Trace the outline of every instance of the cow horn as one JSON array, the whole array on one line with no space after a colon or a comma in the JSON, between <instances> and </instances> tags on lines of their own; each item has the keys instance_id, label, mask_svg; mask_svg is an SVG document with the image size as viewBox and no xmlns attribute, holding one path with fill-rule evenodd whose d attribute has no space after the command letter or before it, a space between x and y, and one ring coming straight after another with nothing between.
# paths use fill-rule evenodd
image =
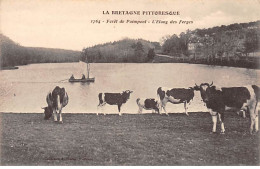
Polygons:
<instances>
[{"instance_id":1,"label":"cow horn","mask_svg":"<svg viewBox=\"0 0 260 169\"><path fill-rule=\"evenodd\" d=\"M195 86L198 87L200 87L196 84L195 82Z\"/></svg>"},{"instance_id":2,"label":"cow horn","mask_svg":"<svg viewBox=\"0 0 260 169\"><path fill-rule=\"evenodd\" d=\"M212 83L208 86L212 86L213 84L213 80Z\"/></svg>"}]
</instances>

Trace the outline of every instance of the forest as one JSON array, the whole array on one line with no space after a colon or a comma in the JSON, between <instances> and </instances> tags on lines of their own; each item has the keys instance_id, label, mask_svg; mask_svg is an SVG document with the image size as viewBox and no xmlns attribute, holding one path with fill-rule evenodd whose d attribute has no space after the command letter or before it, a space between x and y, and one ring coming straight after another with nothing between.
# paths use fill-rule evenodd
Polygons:
<instances>
[{"instance_id":1,"label":"forest","mask_svg":"<svg viewBox=\"0 0 260 169\"><path fill-rule=\"evenodd\" d=\"M229 25L225 25L204 29L188 30L179 34L169 35L162 37L161 43L157 42L152 42L142 39L133 39L125 38L121 40L96 45L89 47L85 47L82 51L78 51L35 47L25 47L16 43L9 38L2 34L0 34L0 47L1 51L0 60L0 67L6 67L36 63L76 62L80 60L91 62L108 63L132 63L167 62L177 63L175 62L193 63L215 65L233 66L251 68L260 68L260 46L259 42L260 34L260 21L254 21L256 22L242 23L237 23ZM162 54L171 56L171 58L165 59L156 54Z\"/></svg>"},{"instance_id":2,"label":"forest","mask_svg":"<svg viewBox=\"0 0 260 169\"><path fill-rule=\"evenodd\" d=\"M2 34L0 34L0 67L2 68L7 67L11 67L19 65L23 65L35 63L45 63L66 62L75 62L79 61L79 60L81 53L80 51L76 51L60 49L43 48L35 47L24 47L16 43L9 38Z\"/></svg>"},{"instance_id":3,"label":"forest","mask_svg":"<svg viewBox=\"0 0 260 169\"><path fill-rule=\"evenodd\" d=\"M255 22L243 23L238 24L238 23L226 26L224 25L206 29L197 29L192 31L188 30L177 35L176 34L169 36L163 37L162 54L170 55L175 57L169 62L178 62L199 63L217 65L235 66L242 67L255 68L259 68L259 62L260 46L259 42L260 34L260 20Z\"/></svg>"},{"instance_id":4,"label":"forest","mask_svg":"<svg viewBox=\"0 0 260 169\"><path fill-rule=\"evenodd\" d=\"M153 60L156 51L160 51L161 47L159 43L160 42L151 42L141 39L132 39L126 38L121 40L93 46L93 47L84 48L82 51L82 57L84 57L84 59L82 60L88 59L88 62L107 62L105 63L114 62L126 62L139 63L148 62L152 60Z\"/></svg>"}]
</instances>

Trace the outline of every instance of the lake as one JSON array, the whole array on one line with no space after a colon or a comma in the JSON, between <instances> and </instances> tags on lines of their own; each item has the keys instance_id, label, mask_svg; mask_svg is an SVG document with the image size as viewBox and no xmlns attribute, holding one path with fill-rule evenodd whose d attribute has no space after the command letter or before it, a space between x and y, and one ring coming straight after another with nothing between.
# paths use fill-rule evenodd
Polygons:
<instances>
[{"instance_id":1,"label":"lake","mask_svg":"<svg viewBox=\"0 0 260 169\"><path fill-rule=\"evenodd\" d=\"M179 63L142 63L138 64L134 63L97 63L91 64L91 77L95 77L95 83L86 84L82 83L69 83L67 79L73 74L75 78L81 78L83 72L86 73L86 65L79 63L47 63L45 64L33 64L24 66L20 66L18 70L4 70L0 71L0 112L31 113L40 113L44 111L40 108L46 106L46 96L49 91L53 90L55 86L65 87L69 97L69 103L63 110L64 113L92 113L101 112L97 107L98 103L98 93L103 92L121 92L128 89L134 91L131 95L127 103L123 105L121 109L123 113L137 113L138 108L136 102L137 97L150 98L157 98L156 92L158 87L167 87L171 88L178 87L192 87L196 83L198 84L206 82L210 83L213 81L216 86L221 87L239 86L255 84L260 85L258 78L260 74L260 70L214 66ZM189 112L208 111L201 100L200 92L195 92L195 96L188 109ZM183 113L184 109L183 104L176 105L168 103L166 107L169 113ZM108 113L118 113L117 106L106 105L102 111ZM144 113L150 113L151 110L144 111Z\"/></svg>"}]
</instances>

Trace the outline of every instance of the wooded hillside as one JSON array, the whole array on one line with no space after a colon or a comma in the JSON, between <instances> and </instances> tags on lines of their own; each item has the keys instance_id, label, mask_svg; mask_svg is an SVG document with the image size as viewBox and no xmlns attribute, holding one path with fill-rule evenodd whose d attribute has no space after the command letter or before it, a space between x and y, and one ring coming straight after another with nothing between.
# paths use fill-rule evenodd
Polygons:
<instances>
[{"instance_id":1,"label":"wooded hillside","mask_svg":"<svg viewBox=\"0 0 260 169\"><path fill-rule=\"evenodd\" d=\"M175 35L164 37L164 42L162 46L162 53L167 54L174 56L186 56L195 55L208 58L223 57L230 58L228 57L242 56L246 56L250 53L256 52L260 50L259 44L260 32L260 20L255 22L243 23L238 24L238 23L226 26L224 25L206 29L197 29L192 31L188 30L185 32L183 32L179 35L173 34Z\"/></svg>"},{"instance_id":2,"label":"wooded hillside","mask_svg":"<svg viewBox=\"0 0 260 169\"><path fill-rule=\"evenodd\" d=\"M83 52L84 56L87 57L89 62L146 62L153 59L153 58L155 54L155 50L160 50L160 44L157 42L151 42L141 39L131 39L125 38L125 39L117 41L93 46L93 47L84 48L82 52Z\"/></svg>"},{"instance_id":3,"label":"wooded hillside","mask_svg":"<svg viewBox=\"0 0 260 169\"><path fill-rule=\"evenodd\" d=\"M45 63L66 62L75 62L79 61L80 55L80 51L76 51L60 49L43 48L31 47L24 47L16 43L9 38L2 34L0 34L0 67L8 67L12 66L29 64L34 63Z\"/></svg>"}]
</instances>

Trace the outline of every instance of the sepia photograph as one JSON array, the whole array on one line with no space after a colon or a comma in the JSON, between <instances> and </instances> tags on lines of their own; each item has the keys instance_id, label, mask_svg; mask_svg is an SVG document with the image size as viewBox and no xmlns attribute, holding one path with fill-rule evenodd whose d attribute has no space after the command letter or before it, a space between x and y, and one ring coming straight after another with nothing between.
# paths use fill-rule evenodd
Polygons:
<instances>
[{"instance_id":1,"label":"sepia photograph","mask_svg":"<svg viewBox=\"0 0 260 169\"><path fill-rule=\"evenodd\" d=\"M0 166L256 166L260 165L259 103L260 93L260 0L82 0L0 0Z\"/></svg>"}]
</instances>

